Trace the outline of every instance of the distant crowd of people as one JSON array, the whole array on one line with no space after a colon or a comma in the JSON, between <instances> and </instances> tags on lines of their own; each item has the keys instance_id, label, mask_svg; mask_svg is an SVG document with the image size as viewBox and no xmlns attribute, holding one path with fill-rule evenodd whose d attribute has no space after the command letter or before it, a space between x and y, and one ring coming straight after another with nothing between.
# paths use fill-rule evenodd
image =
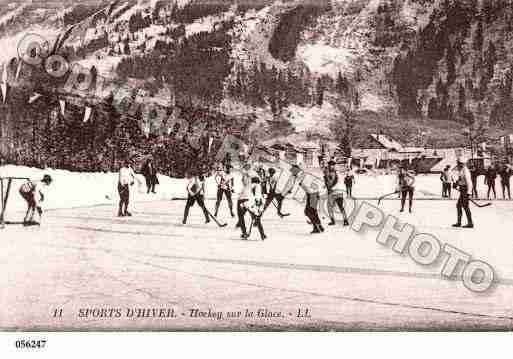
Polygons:
<instances>
[{"instance_id":1,"label":"distant crowd of people","mask_svg":"<svg viewBox=\"0 0 513 359\"><path fill-rule=\"evenodd\" d=\"M487 199L491 199L492 194L494 199L497 199L496 181L499 177L502 194L502 199L511 199L510 180L513 174L513 169L511 165L507 164L496 164L480 170L477 166L471 165L469 167L470 174L472 185L472 190L471 197L478 199L479 195L478 189L479 189L478 177L483 174L484 178L484 184L487 188ZM440 176L440 179L442 183L442 197L447 198L451 198L451 187L453 182L451 174L451 166L446 166Z\"/></svg>"}]
</instances>

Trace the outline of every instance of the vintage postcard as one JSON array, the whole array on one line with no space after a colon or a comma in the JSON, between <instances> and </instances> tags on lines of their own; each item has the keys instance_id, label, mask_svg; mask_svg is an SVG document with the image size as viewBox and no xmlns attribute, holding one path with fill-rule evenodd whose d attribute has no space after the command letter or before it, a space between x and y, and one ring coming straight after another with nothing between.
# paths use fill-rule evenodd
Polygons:
<instances>
[{"instance_id":1,"label":"vintage postcard","mask_svg":"<svg viewBox=\"0 0 513 359\"><path fill-rule=\"evenodd\" d=\"M510 186L513 168L513 2L502 0L0 0L0 288L0 331L511 331L513 327L513 205ZM20 349L44 344L19 340Z\"/></svg>"}]
</instances>

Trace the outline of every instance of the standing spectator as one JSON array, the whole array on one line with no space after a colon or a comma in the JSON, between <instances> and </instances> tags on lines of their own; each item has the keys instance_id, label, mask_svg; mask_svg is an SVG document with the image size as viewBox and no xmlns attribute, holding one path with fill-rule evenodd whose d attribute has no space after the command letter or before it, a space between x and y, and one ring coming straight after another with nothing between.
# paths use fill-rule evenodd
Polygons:
<instances>
[{"instance_id":1,"label":"standing spectator","mask_svg":"<svg viewBox=\"0 0 513 359\"><path fill-rule=\"evenodd\" d=\"M504 164L499 172L499 175L501 180L501 184L503 196L504 199L506 199L506 192L508 195L508 199L512 200L511 199L510 184L510 179L513 173L513 171L510 166L509 164Z\"/></svg>"},{"instance_id":2,"label":"standing spectator","mask_svg":"<svg viewBox=\"0 0 513 359\"><path fill-rule=\"evenodd\" d=\"M470 173L471 180L472 184L472 192L471 197L477 198L479 197L478 192L477 183L478 185L477 179L479 175L479 171L477 167L472 165L469 169ZM486 178L485 181L486 183Z\"/></svg>"},{"instance_id":3,"label":"standing spectator","mask_svg":"<svg viewBox=\"0 0 513 359\"><path fill-rule=\"evenodd\" d=\"M485 174L485 183L488 187L487 196L488 200L492 191L495 199L497 198L496 193L495 184L497 176L497 171L494 166L489 166Z\"/></svg>"},{"instance_id":4,"label":"standing spectator","mask_svg":"<svg viewBox=\"0 0 513 359\"><path fill-rule=\"evenodd\" d=\"M142 173L145 178L146 182L147 189L147 193L156 193L155 188L156 185L159 184L157 174L157 170L153 164L153 162L151 158L145 161L142 169Z\"/></svg>"},{"instance_id":5,"label":"standing spectator","mask_svg":"<svg viewBox=\"0 0 513 359\"><path fill-rule=\"evenodd\" d=\"M442 183L442 197L445 198L451 198L451 185L452 187L451 180L450 169L450 165L447 165L441 174L440 179Z\"/></svg>"},{"instance_id":6,"label":"standing spectator","mask_svg":"<svg viewBox=\"0 0 513 359\"><path fill-rule=\"evenodd\" d=\"M352 193L352 189L355 179L353 171L349 168L346 173L344 180L345 188L346 186L346 191L348 198L352 198L353 197Z\"/></svg>"}]
</instances>

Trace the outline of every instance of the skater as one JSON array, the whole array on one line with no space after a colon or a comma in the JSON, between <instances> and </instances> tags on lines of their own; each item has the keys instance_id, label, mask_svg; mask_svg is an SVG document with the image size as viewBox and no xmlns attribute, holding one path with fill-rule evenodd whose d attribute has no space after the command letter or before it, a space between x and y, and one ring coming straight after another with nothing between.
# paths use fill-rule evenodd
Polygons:
<instances>
[{"instance_id":1,"label":"skater","mask_svg":"<svg viewBox=\"0 0 513 359\"><path fill-rule=\"evenodd\" d=\"M263 196L267 196L268 192L267 183L267 176L268 178L266 171L263 166L262 164L261 166L259 166L257 171L260 181L260 185L262 189L262 194Z\"/></svg>"},{"instance_id":2,"label":"skater","mask_svg":"<svg viewBox=\"0 0 513 359\"><path fill-rule=\"evenodd\" d=\"M187 222L188 214L191 207L197 202L204 214L205 218L205 222L207 225L210 221L209 213L206 208L204 203L205 185L205 179L203 175L197 176L191 176L188 172L187 177L187 190L188 196L184 212L183 222L184 226Z\"/></svg>"},{"instance_id":3,"label":"skater","mask_svg":"<svg viewBox=\"0 0 513 359\"><path fill-rule=\"evenodd\" d=\"M27 203L27 211L23 221L23 225L33 225L31 224L39 225L41 221L42 212L41 202L44 201L47 188L52 183L52 179L50 175L45 174L42 180L37 182L28 181L21 186L19 192L24 199ZM39 216L39 222L34 221L33 217L36 210Z\"/></svg>"},{"instance_id":4,"label":"skater","mask_svg":"<svg viewBox=\"0 0 513 359\"><path fill-rule=\"evenodd\" d=\"M412 207L414 191L415 178L415 174L413 171L409 170L405 167L401 167L398 174L398 189L401 195L401 207L400 212L404 212L404 208L407 195L409 198L409 212L412 213Z\"/></svg>"},{"instance_id":5,"label":"skater","mask_svg":"<svg viewBox=\"0 0 513 359\"><path fill-rule=\"evenodd\" d=\"M505 200L506 198L506 192L509 200L510 199L511 201L510 183L510 179L513 173L513 171L509 165L510 164L504 164L499 172L500 179L503 197Z\"/></svg>"},{"instance_id":6,"label":"skater","mask_svg":"<svg viewBox=\"0 0 513 359\"><path fill-rule=\"evenodd\" d=\"M348 198L353 198L352 191L353 186L355 179L353 172L351 169L352 168L349 168L346 173L344 180L345 188L346 186L346 191Z\"/></svg>"},{"instance_id":7,"label":"skater","mask_svg":"<svg viewBox=\"0 0 513 359\"><path fill-rule=\"evenodd\" d=\"M276 198L276 206L278 215L282 218L285 216L282 212L282 207L284 196L280 192L277 187L278 181L278 176L275 169L271 167L268 171L269 175L267 181L267 186L268 192L265 203L264 208L264 212L271 204Z\"/></svg>"},{"instance_id":8,"label":"skater","mask_svg":"<svg viewBox=\"0 0 513 359\"><path fill-rule=\"evenodd\" d=\"M473 228L474 226L472 219L472 215L469 206L469 199L472 193L472 182L470 172L466 165L466 160L460 157L457 161L457 180L452 186L460 192L456 207L457 207L457 220L456 224L453 224L453 227L461 227L462 213L464 209L467 219L467 223L463 228Z\"/></svg>"},{"instance_id":9,"label":"skater","mask_svg":"<svg viewBox=\"0 0 513 359\"><path fill-rule=\"evenodd\" d=\"M344 207L343 192L335 167L335 161L329 161L327 169L324 175L324 180L327 191L328 200L327 207L329 216L331 220L329 225L335 225L335 218L333 209L336 204L341 212L343 217L343 225L345 226L349 225L347 215Z\"/></svg>"},{"instance_id":10,"label":"skater","mask_svg":"<svg viewBox=\"0 0 513 359\"><path fill-rule=\"evenodd\" d=\"M264 210L264 200L262 194L262 189L260 179L259 177L253 177L251 180L251 189L249 198L246 204L246 210L250 213L252 222L252 226L256 226L259 231L262 241L268 237L265 234L261 220L262 215Z\"/></svg>"},{"instance_id":11,"label":"skater","mask_svg":"<svg viewBox=\"0 0 513 359\"><path fill-rule=\"evenodd\" d=\"M488 187L487 195L487 199L490 199L490 195L492 191L495 199L496 199L496 191L495 184L497 176L497 172L494 166L489 166L485 174L485 183Z\"/></svg>"},{"instance_id":12,"label":"skater","mask_svg":"<svg viewBox=\"0 0 513 359\"><path fill-rule=\"evenodd\" d=\"M143 166L142 171L141 171L146 181L147 191L148 195L150 192L155 194L156 193L155 188L157 184L159 184L156 167L155 169L152 159L148 159Z\"/></svg>"},{"instance_id":13,"label":"skater","mask_svg":"<svg viewBox=\"0 0 513 359\"><path fill-rule=\"evenodd\" d=\"M472 197L476 198L477 199L479 197L478 192L478 186L477 188L478 182L479 171L478 168L475 166L470 166L469 169L471 177L472 185Z\"/></svg>"},{"instance_id":14,"label":"skater","mask_svg":"<svg viewBox=\"0 0 513 359\"><path fill-rule=\"evenodd\" d=\"M129 201L130 197L130 186L133 185L136 179L135 174L131 166L131 160L126 160L123 166L119 169L118 184L118 191L120 199L118 213L118 217L131 216L131 214L128 210Z\"/></svg>"},{"instance_id":15,"label":"skater","mask_svg":"<svg viewBox=\"0 0 513 359\"><path fill-rule=\"evenodd\" d=\"M251 174L250 176L251 165L248 163L244 163L241 173L242 175L242 188L238 198L237 205L237 211L238 221L236 227L241 229L241 238L246 239L249 237L247 233L245 221L244 217L247 211L246 203L248 202L250 196L251 188Z\"/></svg>"},{"instance_id":16,"label":"skater","mask_svg":"<svg viewBox=\"0 0 513 359\"><path fill-rule=\"evenodd\" d=\"M451 182L450 165L447 165L444 169L440 176L440 179L442 183L442 197L445 198L451 198Z\"/></svg>"},{"instance_id":17,"label":"skater","mask_svg":"<svg viewBox=\"0 0 513 359\"><path fill-rule=\"evenodd\" d=\"M232 165L227 164L224 171L222 170L218 171L215 177L215 180L217 184L217 196L216 203L215 212L214 216L217 217L220 204L222 200L223 195L225 196L228 203L229 208L231 216L234 217L233 208L232 196L234 185L234 178L231 172Z\"/></svg>"},{"instance_id":18,"label":"skater","mask_svg":"<svg viewBox=\"0 0 513 359\"><path fill-rule=\"evenodd\" d=\"M302 171L298 165L293 165L290 171L293 177L294 183L291 188L293 188L295 183L298 183L301 188L305 191L306 196L306 201L304 213L309 220L313 227L311 234L314 234L324 232L324 229L321 223L318 212L317 208L320 200L319 189L313 182L308 186L305 182L306 177L303 173L300 177L300 174ZM290 190L288 193L292 192Z\"/></svg>"}]
</instances>

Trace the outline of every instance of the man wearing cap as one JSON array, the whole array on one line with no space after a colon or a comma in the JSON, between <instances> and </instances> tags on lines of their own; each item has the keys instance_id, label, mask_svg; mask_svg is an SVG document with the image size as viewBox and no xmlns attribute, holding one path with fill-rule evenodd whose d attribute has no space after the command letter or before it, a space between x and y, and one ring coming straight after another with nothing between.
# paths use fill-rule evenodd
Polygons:
<instances>
[{"instance_id":1,"label":"man wearing cap","mask_svg":"<svg viewBox=\"0 0 513 359\"><path fill-rule=\"evenodd\" d=\"M242 188L239 194L237 205L237 211L238 221L236 227L241 228L241 238L246 239L249 237L247 233L245 221L244 217L247 211L246 204L250 198L251 190L251 166L249 163L245 163L242 168L241 175L242 173Z\"/></svg>"},{"instance_id":2,"label":"man wearing cap","mask_svg":"<svg viewBox=\"0 0 513 359\"><path fill-rule=\"evenodd\" d=\"M268 191L264 207L264 212L268 207L272 203L275 198L277 203L276 207L278 215L283 218L282 207L284 196L280 192L277 187L278 183L278 176L275 169L271 167L268 171L269 172L269 176L267 180L267 189Z\"/></svg>"},{"instance_id":3,"label":"man wearing cap","mask_svg":"<svg viewBox=\"0 0 513 359\"><path fill-rule=\"evenodd\" d=\"M286 193L291 193L296 183L301 187L306 194L306 200L304 214L309 220L313 227L312 234L324 232L324 229L321 223L317 209L320 199L320 189L313 176L305 174L298 165L293 165L290 170L293 181L289 189Z\"/></svg>"},{"instance_id":4,"label":"man wearing cap","mask_svg":"<svg viewBox=\"0 0 513 359\"><path fill-rule=\"evenodd\" d=\"M205 187L205 179L203 175L197 176L193 176L189 173L186 174L187 182L186 188L187 190L188 196L186 204L184 211L184 215L182 223L186 224L190 208L197 202L204 214L206 224L210 223L209 213L206 208L204 203Z\"/></svg>"},{"instance_id":5,"label":"man wearing cap","mask_svg":"<svg viewBox=\"0 0 513 359\"><path fill-rule=\"evenodd\" d=\"M259 177L253 176L251 179L251 186L250 195L247 202L245 204L246 209L250 214L252 219L252 223L258 230L261 236L261 240L265 240L267 237L264 230L261 220L264 208L264 202L262 194L262 189L260 179Z\"/></svg>"},{"instance_id":6,"label":"man wearing cap","mask_svg":"<svg viewBox=\"0 0 513 359\"><path fill-rule=\"evenodd\" d=\"M445 198L450 198L451 196L451 180L450 165L447 165L442 172L440 176L440 179L442 183L442 197Z\"/></svg>"},{"instance_id":7,"label":"man wearing cap","mask_svg":"<svg viewBox=\"0 0 513 359\"><path fill-rule=\"evenodd\" d=\"M222 170L218 171L215 176L215 180L218 186L217 193L217 198L215 208L215 212L214 216L217 217L220 204L224 195L228 203L229 208L231 216L234 217L233 209L232 196L234 185L234 178L231 172L232 165L227 164L224 171Z\"/></svg>"},{"instance_id":8,"label":"man wearing cap","mask_svg":"<svg viewBox=\"0 0 513 359\"><path fill-rule=\"evenodd\" d=\"M336 203L343 216L344 223L343 221L344 226L349 225L347 215L344 208L343 197L343 190L340 183L338 175L335 168L335 163L332 159L328 162L328 166L324 174L324 180L327 191L328 200L327 207L329 216L331 220L329 225L335 225L334 208Z\"/></svg>"},{"instance_id":9,"label":"man wearing cap","mask_svg":"<svg viewBox=\"0 0 513 359\"><path fill-rule=\"evenodd\" d=\"M460 192L456 207L457 207L457 223L452 226L455 227L461 227L462 213L464 209L466 215L467 221L467 225L464 226L464 228L474 228L471 212L469 206L469 199L472 194L472 181L470 172L466 164L466 159L460 156L457 161L457 165L456 169L457 179L453 186Z\"/></svg>"},{"instance_id":10,"label":"man wearing cap","mask_svg":"<svg viewBox=\"0 0 513 359\"><path fill-rule=\"evenodd\" d=\"M499 173L503 196L504 199L506 199L506 193L511 201L510 180L511 176L513 175L513 171L509 165L510 164L504 164L501 168L499 172Z\"/></svg>"},{"instance_id":11,"label":"man wearing cap","mask_svg":"<svg viewBox=\"0 0 513 359\"><path fill-rule=\"evenodd\" d=\"M131 166L131 160L125 160L124 165L120 168L118 178L118 191L120 199L119 203L118 216L120 217L127 216L131 216L131 214L128 210L129 201L130 197L130 186L133 185L136 179L135 174Z\"/></svg>"},{"instance_id":12,"label":"man wearing cap","mask_svg":"<svg viewBox=\"0 0 513 359\"><path fill-rule=\"evenodd\" d=\"M34 211L37 210L39 217L39 221L41 221L42 209L40 203L44 201L47 187L52 183L52 179L50 175L45 174L42 180L37 182L28 181L21 186L19 192L26 202L28 206L26 214L23 223L25 225L36 224L40 223L33 221Z\"/></svg>"},{"instance_id":13,"label":"man wearing cap","mask_svg":"<svg viewBox=\"0 0 513 359\"><path fill-rule=\"evenodd\" d=\"M409 212L412 213L412 208L414 191L415 179L415 172L411 170L406 170L408 169L404 166L400 168L398 175L398 186L401 196L401 207L400 212L403 212L407 196L409 199Z\"/></svg>"}]
</instances>

